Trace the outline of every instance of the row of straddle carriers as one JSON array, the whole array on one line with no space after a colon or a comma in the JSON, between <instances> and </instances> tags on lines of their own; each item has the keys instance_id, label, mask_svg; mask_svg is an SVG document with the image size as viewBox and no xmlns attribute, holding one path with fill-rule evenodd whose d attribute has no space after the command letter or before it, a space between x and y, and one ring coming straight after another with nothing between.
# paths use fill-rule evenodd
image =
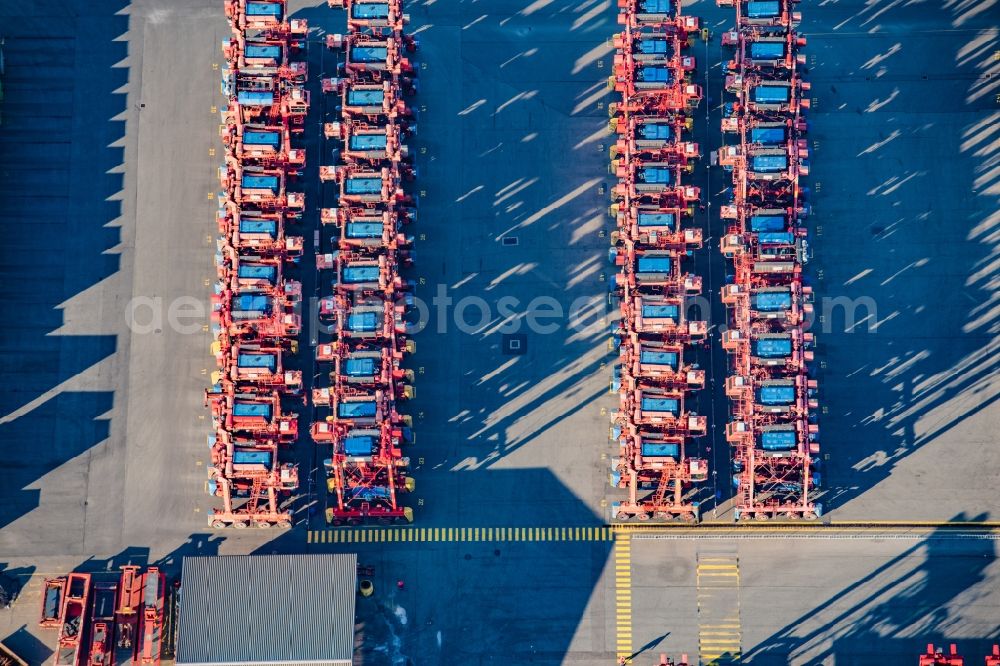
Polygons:
<instances>
[{"instance_id":1,"label":"row of straddle carriers","mask_svg":"<svg viewBox=\"0 0 1000 666\"><path fill-rule=\"evenodd\" d=\"M918 666L965 666L966 660L958 654L957 646L954 644L950 644L947 652L941 647L937 647L932 643L927 645L926 652L919 656ZM1000 666L1000 645L993 644L991 653L985 656L984 660L985 666Z\"/></svg>"},{"instance_id":2,"label":"row of straddle carriers","mask_svg":"<svg viewBox=\"0 0 1000 666\"><path fill-rule=\"evenodd\" d=\"M209 511L208 522L214 528L289 527L293 521L287 507L289 495L298 487L297 465L282 461L283 453L298 439L298 415L285 409L285 402L302 393L302 372L290 367L301 329L301 283L286 276L289 267L301 260L304 239L294 229L303 220L304 194L295 187L307 160L300 143L309 106L305 54L307 23L287 18L286 0L225 0L225 9L232 34L221 45L226 64L222 72L222 93L226 100L221 110L220 137L224 147L224 159L219 171L220 183L216 263L217 275L212 302L212 352L217 366L205 398L212 415L212 431L208 438L211 457L207 487L210 495L220 498L223 506Z\"/></svg>"},{"instance_id":3,"label":"row of straddle carriers","mask_svg":"<svg viewBox=\"0 0 1000 666\"><path fill-rule=\"evenodd\" d=\"M166 577L157 567L148 567L143 574L139 566L122 566L122 572L116 580L95 581L89 573L74 573L44 580L39 625L42 629L58 629L57 645L51 663L55 666L127 666L135 664L154 666L160 664L166 617Z\"/></svg>"},{"instance_id":4,"label":"row of straddle carriers","mask_svg":"<svg viewBox=\"0 0 1000 666\"><path fill-rule=\"evenodd\" d=\"M403 32L409 18L402 12L401 0L329 0L329 6L347 11L347 33L327 35L326 46L338 54L338 75L322 80L323 92L337 102L335 113L324 119L324 133L334 161L320 167L320 178L335 194L335 205L321 209L322 237L316 263L322 292L318 316L323 334L315 351L321 372L311 397L317 416L310 433L316 444L330 448L325 462L328 496L326 519L330 525L386 524L413 521L412 509L404 504L404 495L415 488L405 450L413 441L411 416L400 414L400 404L414 395L413 371L404 368L405 359L415 348L407 333L406 319L413 305L413 285L402 277L400 270L412 264L412 240L402 229L416 220L415 199L403 189L416 175L405 141L416 132L415 117L403 98L416 92L415 70L407 55L417 50L416 38Z\"/></svg>"},{"instance_id":5,"label":"row of straddle carriers","mask_svg":"<svg viewBox=\"0 0 1000 666\"><path fill-rule=\"evenodd\" d=\"M689 138L693 111L702 100L702 89L691 81L696 62L686 49L698 29L698 19L681 15L680 3L672 0L619 0L621 33L615 36L614 72L609 83L621 97L610 106L611 128L618 136L611 150L612 168L619 182L613 187L610 212L618 228L612 235L611 257L618 271L610 285L611 297L620 307L620 319L613 328L613 345L619 350L620 362L615 368L611 388L621 399L613 415L611 437L618 450L611 464L611 486L625 490L626 497L612 506L614 520L680 520L694 522L698 519L698 501L692 495L694 484L707 479L707 463L695 454L694 440L706 434L706 419L688 410L687 397L705 386L705 373L692 362L692 346L703 344L707 336L706 322L687 320L686 298L701 293L701 279L689 272L692 251L702 246L702 231L691 224L701 192L688 183L700 150Z\"/></svg>"},{"instance_id":6,"label":"row of straddle carriers","mask_svg":"<svg viewBox=\"0 0 1000 666\"><path fill-rule=\"evenodd\" d=\"M736 49L726 71L726 92L733 97L725 103L721 129L734 140L719 151L719 162L732 176L732 201L720 210L726 229L720 249L732 263L732 273L721 293L730 320L721 340L730 360L726 391L731 407L725 435L732 448L736 518L747 520L817 518L822 512L816 497L820 482L817 383L813 376L813 334L808 331L812 293L802 273L809 254L804 220L809 212L802 180L808 173L805 111L809 106L809 84L803 80L805 40L796 31L800 15L792 9L796 0L718 0L719 4L735 7L737 27L723 35L723 43Z\"/></svg>"}]
</instances>

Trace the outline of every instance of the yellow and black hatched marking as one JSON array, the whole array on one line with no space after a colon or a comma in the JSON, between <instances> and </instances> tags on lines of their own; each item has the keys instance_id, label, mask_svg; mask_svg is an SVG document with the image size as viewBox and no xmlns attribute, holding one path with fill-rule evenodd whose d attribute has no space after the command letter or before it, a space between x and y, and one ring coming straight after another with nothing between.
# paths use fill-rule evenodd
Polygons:
<instances>
[{"instance_id":1,"label":"yellow and black hatched marking","mask_svg":"<svg viewBox=\"0 0 1000 666\"><path fill-rule=\"evenodd\" d=\"M588 527L403 527L337 528L307 531L308 544L338 544L424 542L450 543L455 542L566 542L611 541L614 528L604 526Z\"/></svg>"},{"instance_id":2,"label":"yellow and black hatched marking","mask_svg":"<svg viewBox=\"0 0 1000 666\"><path fill-rule=\"evenodd\" d=\"M699 631L699 661L703 666L741 663L740 579L738 559L734 556L711 555L699 556L696 573Z\"/></svg>"},{"instance_id":3,"label":"yellow and black hatched marking","mask_svg":"<svg viewBox=\"0 0 1000 666\"><path fill-rule=\"evenodd\" d=\"M633 655L632 628L632 595L631 568L631 537L629 533L619 531L615 534L614 547L615 603L616 633L616 654L620 664L623 659L629 664Z\"/></svg>"}]
</instances>

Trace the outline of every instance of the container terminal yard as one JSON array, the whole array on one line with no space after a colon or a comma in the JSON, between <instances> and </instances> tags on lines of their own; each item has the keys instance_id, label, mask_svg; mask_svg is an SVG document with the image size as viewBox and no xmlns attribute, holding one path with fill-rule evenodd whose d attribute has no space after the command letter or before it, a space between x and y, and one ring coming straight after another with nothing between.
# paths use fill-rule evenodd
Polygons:
<instances>
[{"instance_id":1,"label":"container terminal yard","mask_svg":"<svg viewBox=\"0 0 1000 666\"><path fill-rule=\"evenodd\" d=\"M1000 184L1000 13L992 0L192 0L0 1L0 270L5 318L0 334L0 664L227 664L920 665L1000 665L1000 541L996 284Z\"/></svg>"}]
</instances>

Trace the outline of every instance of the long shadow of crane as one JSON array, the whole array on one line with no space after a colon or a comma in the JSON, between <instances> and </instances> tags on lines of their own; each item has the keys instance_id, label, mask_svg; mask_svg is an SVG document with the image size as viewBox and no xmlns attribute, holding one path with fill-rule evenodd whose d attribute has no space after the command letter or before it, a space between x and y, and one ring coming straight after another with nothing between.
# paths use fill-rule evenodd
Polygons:
<instances>
[{"instance_id":1,"label":"long shadow of crane","mask_svg":"<svg viewBox=\"0 0 1000 666\"><path fill-rule=\"evenodd\" d=\"M107 335L98 285L119 271L119 253L114 249L120 242L122 176L125 94L121 91L128 81L128 42L117 39L128 30L127 0L93 3L78 0L58 2L2 2L0 17L6 63L3 121L0 125L0 227L5 241L0 246L0 298L4 303L4 322L0 330L0 357L6 378L0 393L0 451L6 463L0 469L0 529L39 506L40 493L29 486L54 471L59 485L73 487L85 473L61 466L109 438L114 391L107 388L108 368L103 366L118 350L117 335Z\"/></svg>"},{"instance_id":2,"label":"long shadow of crane","mask_svg":"<svg viewBox=\"0 0 1000 666\"><path fill-rule=\"evenodd\" d=\"M970 617L972 603L992 591L985 588L994 575L986 571L995 564L996 541L961 539L944 527L935 531L776 632L742 655L748 663L767 665L844 663L861 666L913 663L928 643L943 644L957 642L971 663L978 663L982 655L988 654L1000 631L1000 622L994 617ZM959 513L953 521L984 520L985 515L967 516Z\"/></svg>"},{"instance_id":3,"label":"long shadow of crane","mask_svg":"<svg viewBox=\"0 0 1000 666\"><path fill-rule=\"evenodd\" d=\"M823 151L817 155L814 181L822 180L824 191L816 194L817 222L828 230L815 238L816 253L806 271L814 281L818 298L872 299L876 310L859 307L853 317L833 304L817 307L820 375L826 416L821 425L828 452L826 508L846 508L852 517L867 518L881 509L876 501L847 506L885 480L888 489L902 461L931 444L943 455L945 439L976 442L959 427L994 407L998 397L996 335L1000 313L995 306L994 286L997 276L997 171L989 167L1000 155L988 129L997 115L985 89L998 70L992 54L1000 43L991 23L964 3L942 3L916 11L904 3L822 3L804 13L803 33L817 33L815 41L838 47L835 58L830 49L806 50L818 59L809 72L818 106L810 136L824 147L837 145L845 113L851 113L879 139L856 155L845 155L851 166L839 174L823 166ZM896 40L894 30L870 43L888 49L867 61L869 51L839 50L841 36L829 29L869 29L873 24L907 26L916 20L942 31L961 24L973 37L953 40L954 50L922 60L906 58L928 42L916 34ZM924 141L959 154L947 162L932 159ZM929 100L925 87L907 82L919 72L923 80L934 79L937 93ZM913 150L903 156L891 145L904 136ZM870 204L864 216L849 215L860 199ZM928 115L952 119L914 125ZM916 460L906 470L922 469Z\"/></svg>"}]
</instances>

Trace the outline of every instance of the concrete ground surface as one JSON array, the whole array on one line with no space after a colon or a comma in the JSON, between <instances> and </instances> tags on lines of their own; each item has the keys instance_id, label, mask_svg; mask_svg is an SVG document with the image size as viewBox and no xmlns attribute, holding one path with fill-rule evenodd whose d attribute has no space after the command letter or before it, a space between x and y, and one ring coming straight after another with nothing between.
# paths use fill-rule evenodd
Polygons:
<instances>
[{"instance_id":1,"label":"concrete ground surface","mask_svg":"<svg viewBox=\"0 0 1000 666\"><path fill-rule=\"evenodd\" d=\"M836 518L860 520L914 518L945 520L959 512L997 516L994 502L979 490L994 485L1000 477L994 433L998 417L996 275L996 225L1000 223L997 125L1000 64L996 14L987 2L901 3L840 2L803 7L814 104L809 141L816 148L811 177L815 204L814 259L809 270L818 296L857 304L853 323L832 300L817 328L824 410L822 436L829 459L826 470L829 492L824 499Z\"/></svg>"},{"instance_id":2,"label":"concrete ground surface","mask_svg":"<svg viewBox=\"0 0 1000 666\"><path fill-rule=\"evenodd\" d=\"M360 606L371 632L358 663L611 664L625 641L650 664L661 649L711 661L715 649L760 664L908 664L927 641L957 640L976 661L999 632L995 541L934 535L906 539L633 539L627 553L607 532L462 538L447 528L596 528L606 522L614 491L606 487L608 387L607 253L607 89L616 10L608 0L436 0L408 6L420 39L417 156L416 294L431 306L430 326L417 335L414 468L417 527L440 529L419 543L333 544L317 512L287 534L208 532L204 489L208 419L200 398L211 371L206 317L180 320L193 330L182 333L167 317L183 296L207 306L213 267L220 42L228 33L220 3L213 0L30 1L0 5L7 69L0 141L0 219L7 241L0 249L5 324L0 339L5 380L0 417L0 567L27 582L21 601L0 614L0 636L38 664L49 656L53 637L36 630L37 592L44 574L72 570L113 571L123 562L157 562L176 574L183 554L357 549L376 569L376 601ZM835 307L818 323L828 517L843 520L990 520L999 459L989 433L996 423L994 283L997 212L997 31L989 2L830 1L802 4L811 82L813 258L806 270L819 297L871 298L877 308L846 323ZM707 150L716 146L722 79L718 34L731 25L731 12L704 1L690 5L716 36L696 46L710 99L696 137ZM724 278L714 214L694 266L716 287ZM318 32L339 30L342 16L313 0L292 3ZM501 296L521 324L523 354L505 354ZM715 210L725 198L723 172L708 168L697 175ZM719 437L701 444L726 487L728 450ZM697 406L721 432L726 405L701 397ZM433 300L441 284L452 301L441 323ZM301 507L321 507L324 497L307 486ZM306 478L316 458L309 446L298 447ZM311 76L329 64L310 47ZM720 382L725 359L717 352L709 360ZM128 327L129 304L138 297L137 327ZM708 519L731 519L724 502ZM465 307L465 331L454 320L458 305ZM536 298L533 328L526 307ZM323 200L310 185L306 201Z\"/></svg>"},{"instance_id":3,"label":"concrete ground surface","mask_svg":"<svg viewBox=\"0 0 1000 666\"><path fill-rule=\"evenodd\" d=\"M745 663L770 665L799 664L848 664L853 665L914 664L927 643L956 642L969 663L979 663L990 650L999 629L995 583L998 573L996 541L955 539L932 533L926 536L858 541L826 537L811 538L779 536L727 540L635 537L632 541L632 595L633 639L635 650L647 649L635 663L656 663L655 656L664 651L674 656L687 652L693 663Z\"/></svg>"},{"instance_id":4,"label":"concrete ground surface","mask_svg":"<svg viewBox=\"0 0 1000 666\"><path fill-rule=\"evenodd\" d=\"M211 70L225 26L203 2L203 12L150 9L124 3L49 2L5 3L2 13L8 65L4 124L0 132L5 171L3 221L12 241L3 247L5 298L11 322L2 335L8 389L3 392L4 495L0 549L7 557L107 554L131 544L168 547L204 524L203 497L206 421L200 394L207 381L209 333L201 331L206 317L193 321L194 334L179 334L168 320L171 305L182 296L205 305L213 270L210 244L216 159L208 157L215 140L218 75ZM141 328L129 330L130 303L145 298L134 314ZM178 33L192 36L191 44L179 48Z\"/></svg>"}]
</instances>

